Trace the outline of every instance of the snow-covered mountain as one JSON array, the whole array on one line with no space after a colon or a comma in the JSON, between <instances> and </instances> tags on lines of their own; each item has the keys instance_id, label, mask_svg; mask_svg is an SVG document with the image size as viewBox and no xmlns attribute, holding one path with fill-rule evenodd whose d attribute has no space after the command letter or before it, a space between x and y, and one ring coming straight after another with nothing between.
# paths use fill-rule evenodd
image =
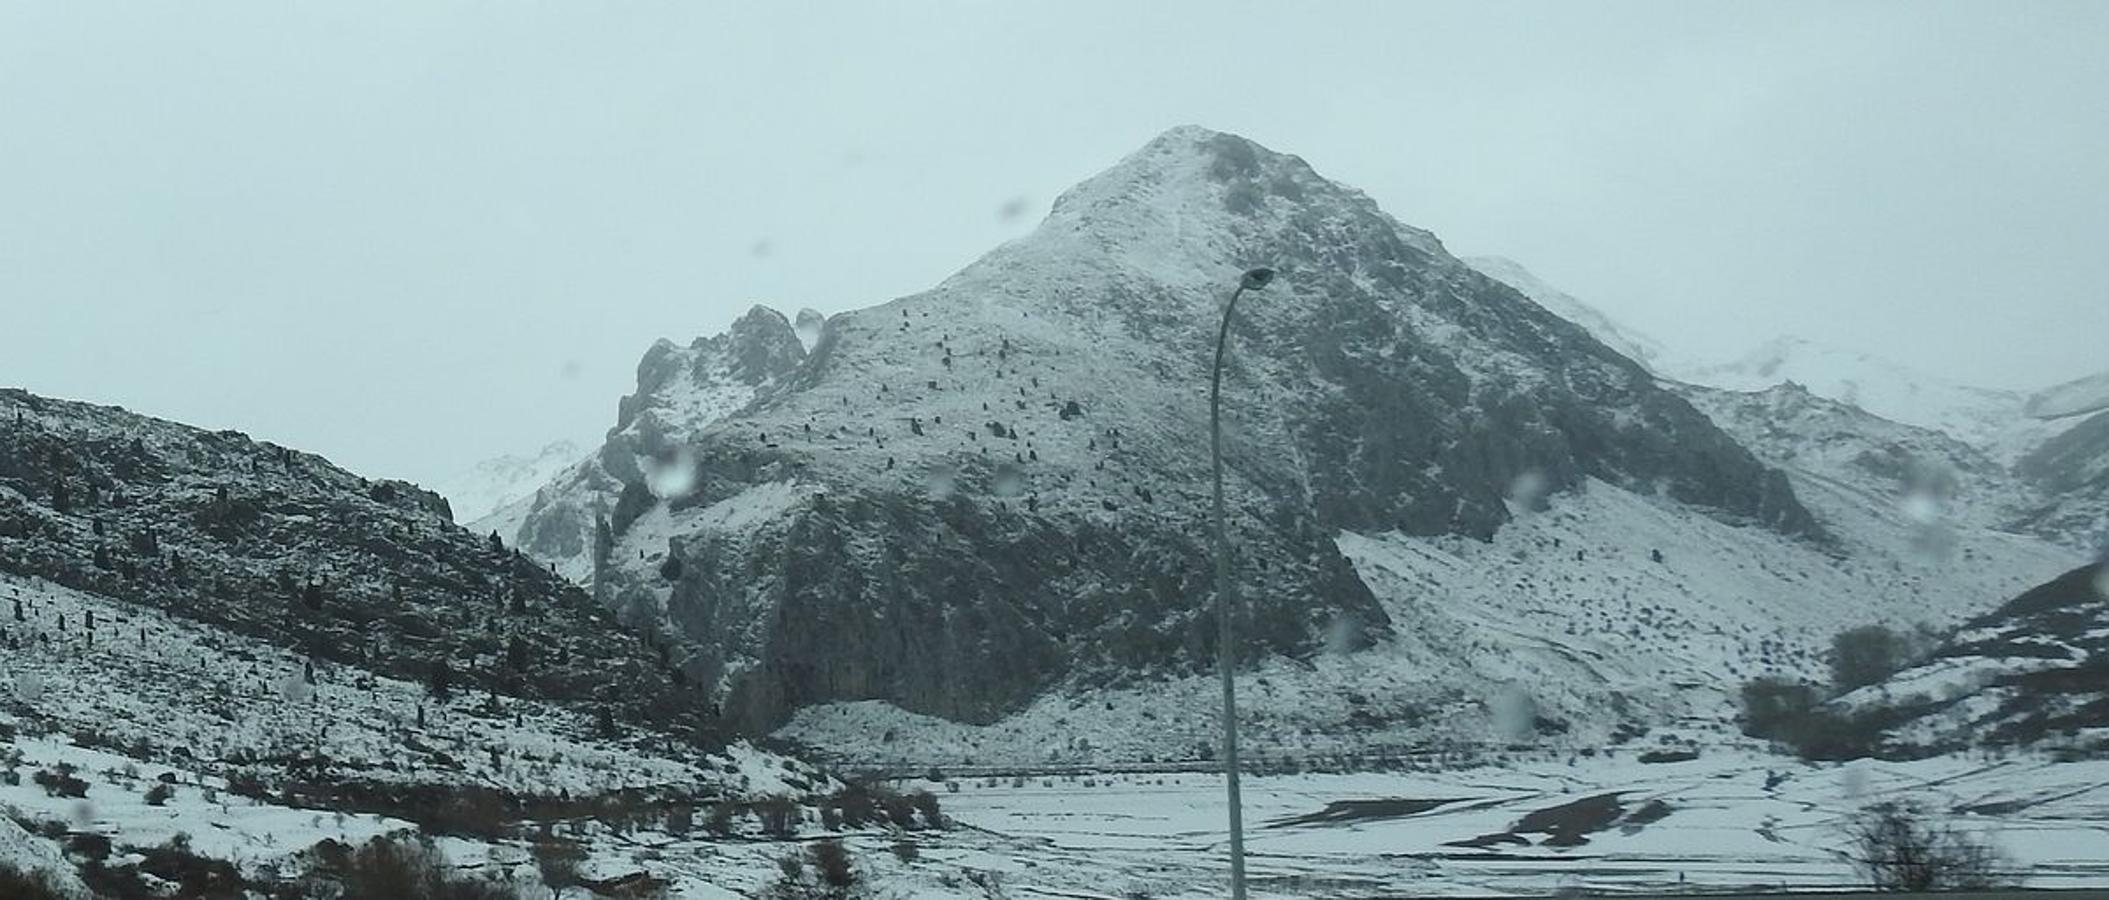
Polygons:
<instances>
[{"instance_id":1,"label":"snow-covered mountain","mask_svg":"<svg viewBox=\"0 0 2109 900\"><path fill-rule=\"evenodd\" d=\"M1498 735L1507 697L1524 692L1547 721L1594 734L1686 716L1724 718L1738 677L1819 665L1816 651L1837 628L1874 621L1955 622L2075 561L2071 551L1961 521L1951 556L1927 558L1897 498L1823 486L1813 514L1779 473L1606 343L1448 255L1432 235L1392 221L1361 195L1239 137L1179 128L1066 194L1035 232L996 250L929 292L832 317L807 355L784 354L737 403L659 403L648 427L623 422L595 458L549 486L502 532L593 585L632 622L672 622L688 639L677 652L693 681L719 687L732 715L765 727L800 709L783 735L848 753L886 753L870 735L897 735L901 752L951 734L958 754L1043 753L1077 734L1072 704L1089 703L1123 758L1188 754L1207 728L1212 688L1195 673L1211 656L1205 508L1206 368L1220 301L1243 268L1271 263L1282 275L1244 305L1229 377L1226 443L1252 644L1257 740L1367 742ZM657 396L694 361L660 364L664 343L640 367L639 397ZM778 347L796 336L779 315L757 310L743 339Z\"/></svg>"},{"instance_id":2,"label":"snow-covered mountain","mask_svg":"<svg viewBox=\"0 0 2109 900\"><path fill-rule=\"evenodd\" d=\"M351 847L386 837L416 845L415 834L444 835L443 874L548 890L525 842L560 826L581 886L762 884L773 863L760 851L687 867L634 857L599 824L686 822L701 809L718 809L728 835L764 833L752 811L766 794L792 813L826 802L843 785L800 761L717 740L712 711L682 686L652 636L618 626L582 592L536 563L453 524L440 497L403 482L365 480L314 456L226 431L208 432L126 411L5 389L0 392L0 729L1 878L38 870L65 896L339 896Z\"/></svg>"},{"instance_id":3,"label":"snow-covered mountain","mask_svg":"<svg viewBox=\"0 0 2109 900\"><path fill-rule=\"evenodd\" d=\"M532 494L566 468L577 463L588 452L570 440L559 440L546 445L532 455L504 455L485 460L432 486L435 491L447 499L455 521L466 524L482 519L502 508Z\"/></svg>"},{"instance_id":4,"label":"snow-covered mountain","mask_svg":"<svg viewBox=\"0 0 2109 900\"><path fill-rule=\"evenodd\" d=\"M2104 393L2103 382L2086 379L2030 397L2024 393L1960 384L1898 364L1874 354L1792 336L1776 338L1729 362L1706 362L1678 352L1616 320L1596 308L1542 281L1515 261L1500 257L1477 257L1467 261L1491 277L1510 285L1555 313L1586 328L1600 340L1664 378L1726 391L1756 392L1791 383L1814 395L1852 405L1888 420L1941 432L1981 450L2005 466L2070 425L2045 421Z\"/></svg>"},{"instance_id":5,"label":"snow-covered mountain","mask_svg":"<svg viewBox=\"0 0 2109 900\"><path fill-rule=\"evenodd\" d=\"M2020 392L1963 385L1905 367L1872 354L1795 337L1781 337L1766 343L1740 359L1723 364L1700 367L1675 374L1680 380L1735 391L1758 391L1791 381L1818 395L1851 404L1886 419L1940 431L1972 445L2008 464L2062 428L2027 415L2028 396Z\"/></svg>"},{"instance_id":6,"label":"snow-covered mountain","mask_svg":"<svg viewBox=\"0 0 2109 900\"><path fill-rule=\"evenodd\" d=\"M2026 406L2027 415L2048 420L2088 414L2109 407L2109 372L2103 372L2044 389L2029 397Z\"/></svg>"},{"instance_id":7,"label":"snow-covered mountain","mask_svg":"<svg viewBox=\"0 0 2109 900\"><path fill-rule=\"evenodd\" d=\"M1594 307L1548 284L1514 260L1498 256L1465 257L1464 262L1480 272L1515 289L1557 316L1584 328L1604 344L1656 374L1672 377L1693 366L1655 339L1615 320Z\"/></svg>"}]
</instances>

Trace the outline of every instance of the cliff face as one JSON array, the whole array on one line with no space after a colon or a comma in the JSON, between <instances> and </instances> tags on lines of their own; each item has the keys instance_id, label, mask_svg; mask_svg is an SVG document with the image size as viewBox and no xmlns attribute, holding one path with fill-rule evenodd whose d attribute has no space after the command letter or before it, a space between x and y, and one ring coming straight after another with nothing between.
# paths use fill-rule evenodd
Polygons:
<instances>
[{"instance_id":1,"label":"cliff face","mask_svg":"<svg viewBox=\"0 0 2109 900\"><path fill-rule=\"evenodd\" d=\"M1208 368L1221 305L1243 269L1268 264L1280 277L1242 301L1225 383L1225 448L1246 653L1297 656L1384 639L1389 620L1332 542L1341 530L1488 538L1522 503L1594 479L1703 508L1723 519L1819 540L1822 532L1785 482L1639 366L1447 253L1431 234L1396 223L1360 193L1322 179L1302 162L1230 135L1181 127L1064 195L1035 233L1001 247L929 292L828 318L813 349L792 367L797 335L786 325L740 402L624 403L624 415L595 464L544 491L542 510L606 507L609 526L591 570L600 597L630 617L678 624L690 676L721 691L744 723L766 727L804 703L873 697L949 718L985 721L1066 680L1113 681L1205 667L1214 652L1207 532ZM663 343L641 365L639 396L658 396L688 363ZM532 551L538 514L519 532Z\"/></svg>"}]
</instances>

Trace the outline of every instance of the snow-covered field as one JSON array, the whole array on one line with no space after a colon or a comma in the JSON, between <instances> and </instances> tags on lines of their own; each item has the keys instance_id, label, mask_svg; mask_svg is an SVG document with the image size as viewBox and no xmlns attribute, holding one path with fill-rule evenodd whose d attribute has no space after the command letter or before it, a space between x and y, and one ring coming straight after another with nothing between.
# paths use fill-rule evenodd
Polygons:
<instances>
[{"instance_id":1,"label":"snow-covered field","mask_svg":"<svg viewBox=\"0 0 2109 900\"><path fill-rule=\"evenodd\" d=\"M1844 819L1868 804L1909 799L1933 809L1955 828L1986 838L2012 858L2012 874L2031 889L2109 885L2109 761L2059 763L2030 757L1809 765L1745 749L1709 753L1694 761L1643 765L1633 754L1509 761L1498 766L1455 771L1254 777L1243 782L1249 868L1256 896L1353 897L1545 893L1570 888L1624 892L1776 887L1837 888L1855 884L1853 869L1841 856ZM962 835L947 841L1019 842L1003 876L1023 895L1091 897L1222 896L1225 805L1219 777L1188 774L965 780L945 798L948 814L987 836Z\"/></svg>"}]
</instances>

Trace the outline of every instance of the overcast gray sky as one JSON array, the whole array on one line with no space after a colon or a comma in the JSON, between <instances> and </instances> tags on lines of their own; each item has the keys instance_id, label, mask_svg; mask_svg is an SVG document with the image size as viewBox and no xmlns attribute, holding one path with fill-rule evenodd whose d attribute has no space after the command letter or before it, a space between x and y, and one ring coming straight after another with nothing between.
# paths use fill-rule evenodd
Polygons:
<instances>
[{"instance_id":1,"label":"overcast gray sky","mask_svg":"<svg viewBox=\"0 0 2109 900\"><path fill-rule=\"evenodd\" d=\"M1465 254L1511 255L1551 282L1693 355L1727 357L1781 332L1862 348L1966 382L2031 389L2109 366L2109 3L1038 3L318 3L0 3L0 382L288 442L369 474L435 479L487 456L604 430L649 341L716 332L752 303L835 312L922 290L1038 219L1054 196L1172 125L1197 122L1297 154Z\"/></svg>"}]
</instances>

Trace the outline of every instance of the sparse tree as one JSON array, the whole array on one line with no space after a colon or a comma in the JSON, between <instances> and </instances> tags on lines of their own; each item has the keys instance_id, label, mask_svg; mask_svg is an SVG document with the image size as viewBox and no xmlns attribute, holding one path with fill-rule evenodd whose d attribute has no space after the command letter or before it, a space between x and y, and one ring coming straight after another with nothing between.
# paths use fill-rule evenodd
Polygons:
<instances>
[{"instance_id":1,"label":"sparse tree","mask_svg":"<svg viewBox=\"0 0 2109 900\"><path fill-rule=\"evenodd\" d=\"M1840 632L1833 639L1830 659L1833 689L1840 694L1880 682L1908 665L1915 649L1909 636L1880 625L1870 625Z\"/></svg>"},{"instance_id":2,"label":"sparse tree","mask_svg":"<svg viewBox=\"0 0 2109 900\"><path fill-rule=\"evenodd\" d=\"M545 835L533 844L531 851L542 881L551 891L551 900L559 900L566 888L581 885L579 869L585 858L585 850L578 843Z\"/></svg>"},{"instance_id":3,"label":"sparse tree","mask_svg":"<svg viewBox=\"0 0 2109 900\"><path fill-rule=\"evenodd\" d=\"M450 699L453 686L453 673L449 661L443 657L434 662L428 681L429 694L438 702L445 703Z\"/></svg>"},{"instance_id":4,"label":"sparse tree","mask_svg":"<svg viewBox=\"0 0 2109 900\"><path fill-rule=\"evenodd\" d=\"M1866 808L1846 825L1852 862L1878 891L1916 893L1988 890L2004 886L2004 855L1988 843L1944 825L1930 822L1924 808L1908 804L1886 803Z\"/></svg>"}]
</instances>

